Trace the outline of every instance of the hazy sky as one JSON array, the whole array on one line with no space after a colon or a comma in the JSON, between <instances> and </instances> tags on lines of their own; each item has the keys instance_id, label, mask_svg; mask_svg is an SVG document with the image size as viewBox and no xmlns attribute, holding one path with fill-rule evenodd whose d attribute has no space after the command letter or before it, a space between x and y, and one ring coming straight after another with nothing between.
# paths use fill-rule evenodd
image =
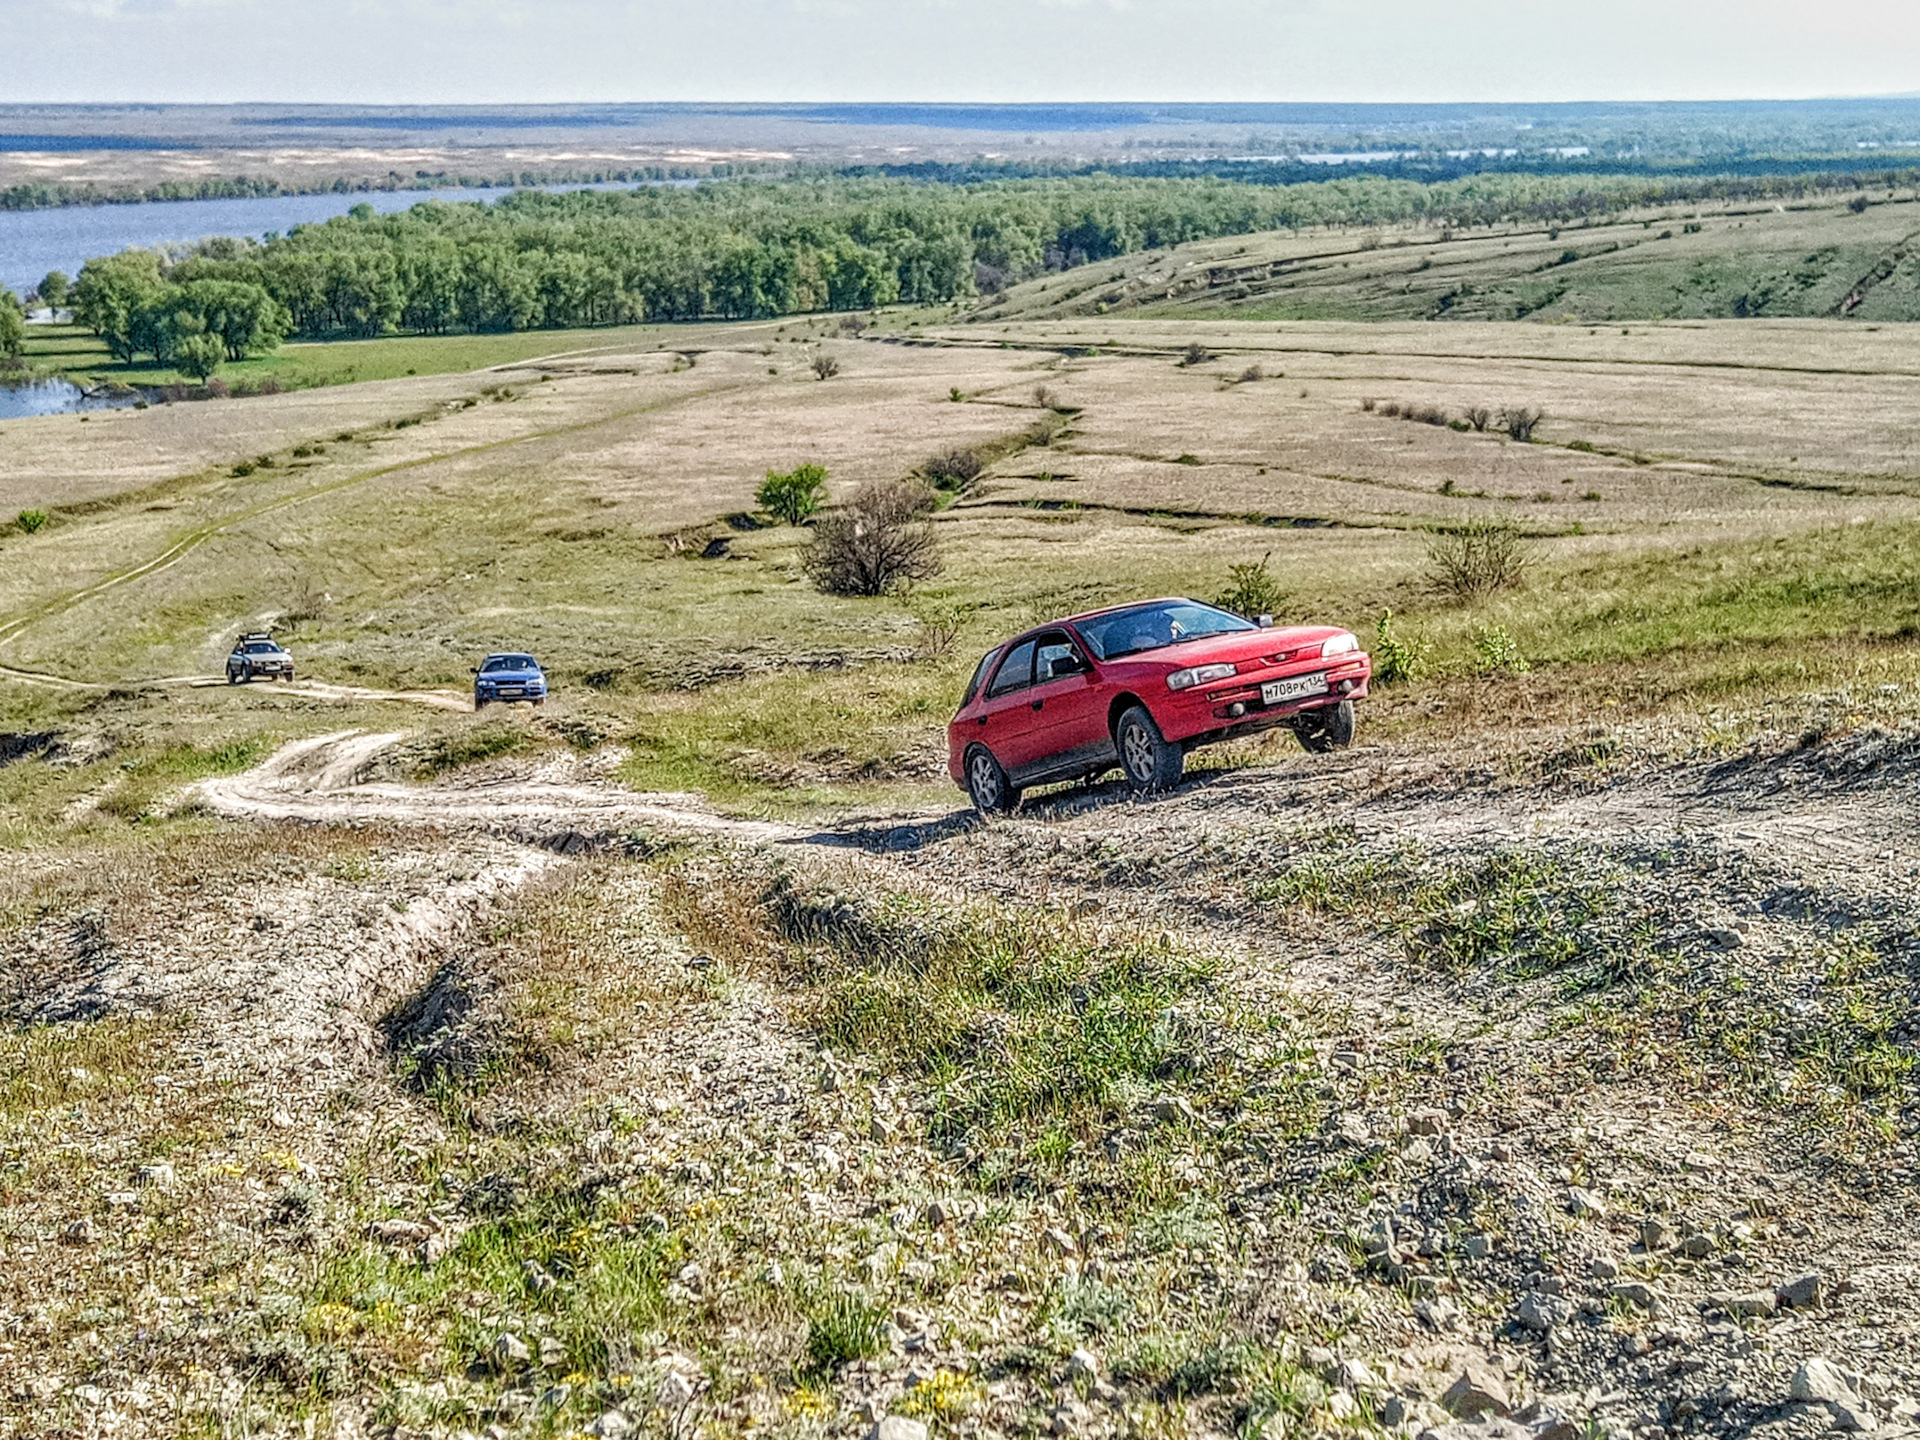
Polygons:
<instances>
[{"instance_id":1,"label":"hazy sky","mask_svg":"<svg viewBox=\"0 0 1920 1440\"><path fill-rule=\"evenodd\" d=\"M476 102L630 100L1029 100L1044 99L1377 100L1760 98L1906 93L1920 89L1920 5L1910 0L1091 0L0 0L0 33L7 45L0 100Z\"/></svg>"}]
</instances>

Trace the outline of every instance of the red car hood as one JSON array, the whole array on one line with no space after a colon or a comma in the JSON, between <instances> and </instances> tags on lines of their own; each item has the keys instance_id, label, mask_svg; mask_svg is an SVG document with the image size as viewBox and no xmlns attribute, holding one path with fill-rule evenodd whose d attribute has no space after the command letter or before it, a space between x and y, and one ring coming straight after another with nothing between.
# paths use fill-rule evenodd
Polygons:
<instances>
[{"instance_id":1,"label":"red car hood","mask_svg":"<svg viewBox=\"0 0 1920 1440\"><path fill-rule=\"evenodd\" d=\"M1108 663L1117 665L1152 664L1171 670L1224 661L1243 663L1258 660L1268 660L1319 644L1343 631L1335 626L1298 626L1229 633L1200 638L1119 657Z\"/></svg>"}]
</instances>

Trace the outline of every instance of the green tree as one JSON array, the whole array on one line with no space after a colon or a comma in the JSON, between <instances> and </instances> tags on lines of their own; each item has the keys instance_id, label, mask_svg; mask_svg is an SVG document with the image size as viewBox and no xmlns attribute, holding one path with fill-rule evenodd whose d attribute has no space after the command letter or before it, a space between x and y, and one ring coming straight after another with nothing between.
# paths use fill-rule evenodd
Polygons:
<instances>
[{"instance_id":1,"label":"green tree","mask_svg":"<svg viewBox=\"0 0 1920 1440\"><path fill-rule=\"evenodd\" d=\"M172 362L183 373L204 382L214 375L227 356L227 347L218 336L209 332L203 331L180 336L172 346Z\"/></svg>"},{"instance_id":2,"label":"green tree","mask_svg":"<svg viewBox=\"0 0 1920 1440\"><path fill-rule=\"evenodd\" d=\"M10 363L18 363L25 336L24 314L17 298L10 289L0 288L0 359Z\"/></svg>"},{"instance_id":3,"label":"green tree","mask_svg":"<svg viewBox=\"0 0 1920 1440\"><path fill-rule=\"evenodd\" d=\"M764 509L787 525L798 525L813 515L824 501L828 472L818 464L806 463L787 473L768 471L765 480L756 493L756 501Z\"/></svg>"},{"instance_id":4,"label":"green tree","mask_svg":"<svg viewBox=\"0 0 1920 1440\"><path fill-rule=\"evenodd\" d=\"M252 354L276 349L291 328L291 316L261 285L209 279L192 281L180 289L180 306L196 316L205 332L218 336L225 348L225 359L238 362Z\"/></svg>"},{"instance_id":5,"label":"green tree","mask_svg":"<svg viewBox=\"0 0 1920 1440\"><path fill-rule=\"evenodd\" d=\"M66 274L58 270L52 270L42 279L37 288L37 292L42 302L55 311L66 307L71 287L71 282Z\"/></svg>"},{"instance_id":6,"label":"green tree","mask_svg":"<svg viewBox=\"0 0 1920 1440\"><path fill-rule=\"evenodd\" d=\"M162 290L161 257L152 251L128 250L114 256L87 260L72 291L71 306L75 320L96 332L115 359L130 363L138 352L149 348L140 332L140 317Z\"/></svg>"}]
</instances>

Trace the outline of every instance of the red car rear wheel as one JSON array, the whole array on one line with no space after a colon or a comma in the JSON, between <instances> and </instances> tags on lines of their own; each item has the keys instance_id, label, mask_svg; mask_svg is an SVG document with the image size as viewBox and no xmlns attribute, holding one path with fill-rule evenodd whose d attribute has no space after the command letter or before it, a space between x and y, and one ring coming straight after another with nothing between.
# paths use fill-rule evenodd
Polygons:
<instances>
[{"instance_id":1,"label":"red car rear wheel","mask_svg":"<svg viewBox=\"0 0 1920 1440\"><path fill-rule=\"evenodd\" d=\"M966 753L965 772L968 793L976 808L983 813L1004 813L1012 810L1018 803L1021 791L1010 782L1003 767L984 746L975 746Z\"/></svg>"}]
</instances>

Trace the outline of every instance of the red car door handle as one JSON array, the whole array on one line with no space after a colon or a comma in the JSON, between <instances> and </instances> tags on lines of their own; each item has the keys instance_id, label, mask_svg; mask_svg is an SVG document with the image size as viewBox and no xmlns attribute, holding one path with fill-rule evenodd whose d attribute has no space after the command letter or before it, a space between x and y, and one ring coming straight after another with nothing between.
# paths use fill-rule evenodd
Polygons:
<instances>
[{"instance_id":1,"label":"red car door handle","mask_svg":"<svg viewBox=\"0 0 1920 1440\"><path fill-rule=\"evenodd\" d=\"M1031 703L1030 708L1035 711L1041 710L1043 705L1043 700L1036 700Z\"/></svg>"}]
</instances>

